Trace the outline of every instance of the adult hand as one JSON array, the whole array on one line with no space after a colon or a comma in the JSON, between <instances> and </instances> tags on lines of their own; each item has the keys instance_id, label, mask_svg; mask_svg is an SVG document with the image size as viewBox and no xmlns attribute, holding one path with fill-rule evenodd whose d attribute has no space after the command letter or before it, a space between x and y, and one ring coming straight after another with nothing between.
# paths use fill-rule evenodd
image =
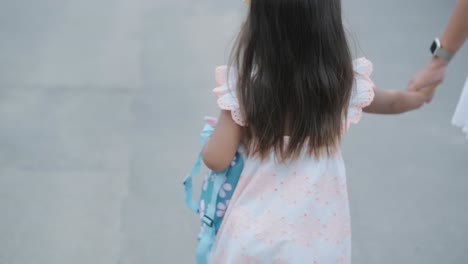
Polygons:
<instances>
[{"instance_id":1,"label":"adult hand","mask_svg":"<svg viewBox=\"0 0 468 264\"><path fill-rule=\"evenodd\" d=\"M437 57L433 57L431 61L421 70L416 74L413 77L408 86L408 91L418 91L425 88L431 90L431 93L429 97L427 102L431 101L433 97L435 92L435 88L443 82L445 75L448 63L444 60Z\"/></svg>"}]
</instances>

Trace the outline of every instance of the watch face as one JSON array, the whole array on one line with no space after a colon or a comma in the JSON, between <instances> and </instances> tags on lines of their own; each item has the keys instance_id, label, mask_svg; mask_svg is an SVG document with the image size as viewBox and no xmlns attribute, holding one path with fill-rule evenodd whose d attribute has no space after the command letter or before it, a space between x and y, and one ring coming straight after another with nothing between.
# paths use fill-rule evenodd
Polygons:
<instances>
[{"instance_id":1,"label":"watch face","mask_svg":"<svg viewBox=\"0 0 468 264\"><path fill-rule=\"evenodd\" d=\"M432 54L434 54L441 46L440 40L437 37L433 42L430 48Z\"/></svg>"},{"instance_id":2,"label":"watch face","mask_svg":"<svg viewBox=\"0 0 468 264\"><path fill-rule=\"evenodd\" d=\"M431 53L434 54L434 52L435 52L437 48L437 44L436 41L434 41L431 46L430 49Z\"/></svg>"}]
</instances>

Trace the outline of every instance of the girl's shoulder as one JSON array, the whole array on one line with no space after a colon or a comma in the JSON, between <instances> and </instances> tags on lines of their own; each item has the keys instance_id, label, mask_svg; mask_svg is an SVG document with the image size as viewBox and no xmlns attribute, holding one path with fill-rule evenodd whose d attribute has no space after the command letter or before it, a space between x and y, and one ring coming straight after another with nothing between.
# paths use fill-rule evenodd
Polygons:
<instances>
[{"instance_id":1,"label":"girl's shoulder","mask_svg":"<svg viewBox=\"0 0 468 264\"><path fill-rule=\"evenodd\" d=\"M215 71L215 78L217 87L213 89L213 93L218 97L217 102L218 106L223 110L231 111L232 118L237 124L241 126L245 126L245 120L241 112L235 88L237 84L237 69L223 65L217 67Z\"/></svg>"},{"instance_id":2,"label":"girl's shoulder","mask_svg":"<svg viewBox=\"0 0 468 264\"><path fill-rule=\"evenodd\" d=\"M353 62L353 68L356 74L364 76L370 77L373 71L373 65L371 61L364 57L359 57L361 58L354 59Z\"/></svg>"},{"instance_id":3,"label":"girl's shoulder","mask_svg":"<svg viewBox=\"0 0 468 264\"><path fill-rule=\"evenodd\" d=\"M347 129L352 124L357 124L361 120L363 111L362 109L370 105L374 98L374 91L375 85L371 78L371 75L373 71L373 65L371 61L363 57L353 60L353 67L355 74L355 80L349 104L347 118Z\"/></svg>"}]
</instances>

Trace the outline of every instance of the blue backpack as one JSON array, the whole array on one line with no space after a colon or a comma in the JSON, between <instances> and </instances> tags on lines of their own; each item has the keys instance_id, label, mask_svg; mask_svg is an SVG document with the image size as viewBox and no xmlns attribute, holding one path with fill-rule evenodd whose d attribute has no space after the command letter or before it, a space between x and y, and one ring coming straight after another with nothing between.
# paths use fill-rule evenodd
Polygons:
<instances>
[{"instance_id":1,"label":"blue backpack","mask_svg":"<svg viewBox=\"0 0 468 264\"><path fill-rule=\"evenodd\" d=\"M193 198L193 184L192 180L194 176L200 173L202 162L202 158L201 151L192 171L189 173L184 182L185 190L185 200L189 208L199 215L201 220L201 230L198 237L199 242L196 252L196 256L197 264L205 264L209 263L209 255L216 235L220 227L234 190L238 183L243 167L244 163L241 153L237 151L233 160L229 167L225 170L221 172L217 172L209 170L205 177L200 197L197 203ZM201 133L201 146L205 144L214 131L214 123L213 119L207 119L207 123Z\"/></svg>"}]
</instances>

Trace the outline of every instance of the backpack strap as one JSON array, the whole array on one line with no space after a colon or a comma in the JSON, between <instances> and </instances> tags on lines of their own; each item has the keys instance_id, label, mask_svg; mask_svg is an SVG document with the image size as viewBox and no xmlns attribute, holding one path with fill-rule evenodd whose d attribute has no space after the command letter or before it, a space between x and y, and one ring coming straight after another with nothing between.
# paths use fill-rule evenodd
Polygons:
<instances>
[{"instance_id":1,"label":"backpack strap","mask_svg":"<svg viewBox=\"0 0 468 264\"><path fill-rule=\"evenodd\" d=\"M199 173L201 168L202 162L202 156L201 152L200 152L193 168L191 172L187 176L184 181L185 201L188 207L193 211L198 214L199 210L199 205L193 198L193 177ZM204 145L212 134L214 130L213 126L209 124L206 124L203 129L200 136L200 141L201 145Z\"/></svg>"},{"instance_id":2,"label":"backpack strap","mask_svg":"<svg viewBox=\"0 0 468 264\"><path fill-rule=\"evenodd\" d=\"M211 199L203 217L202 221L204 225L199 237L199 243L197 248L196 253L197 264L207 264L209 259L209 255L215 236L215 229L214 222L216 210L216 202L218 194L222 186L226 180L226 171L217 174L214 184Z\"/></svg>"},{"instance_id":3,"label":"backpack strap","mask_svg":"<svg viewBox=\"0 0 468 264\"><path fill-rule=\"evenodd\" d=\"M200 171L201 167L202 157L201 152L198 156L197 160L191 172L188 174L183 183L184 184L185 200L185 201L187 205L194 213L198 214L199 210L199 205L193 198L193 176L197 175Z\"/></svg>"}]
</instances>

